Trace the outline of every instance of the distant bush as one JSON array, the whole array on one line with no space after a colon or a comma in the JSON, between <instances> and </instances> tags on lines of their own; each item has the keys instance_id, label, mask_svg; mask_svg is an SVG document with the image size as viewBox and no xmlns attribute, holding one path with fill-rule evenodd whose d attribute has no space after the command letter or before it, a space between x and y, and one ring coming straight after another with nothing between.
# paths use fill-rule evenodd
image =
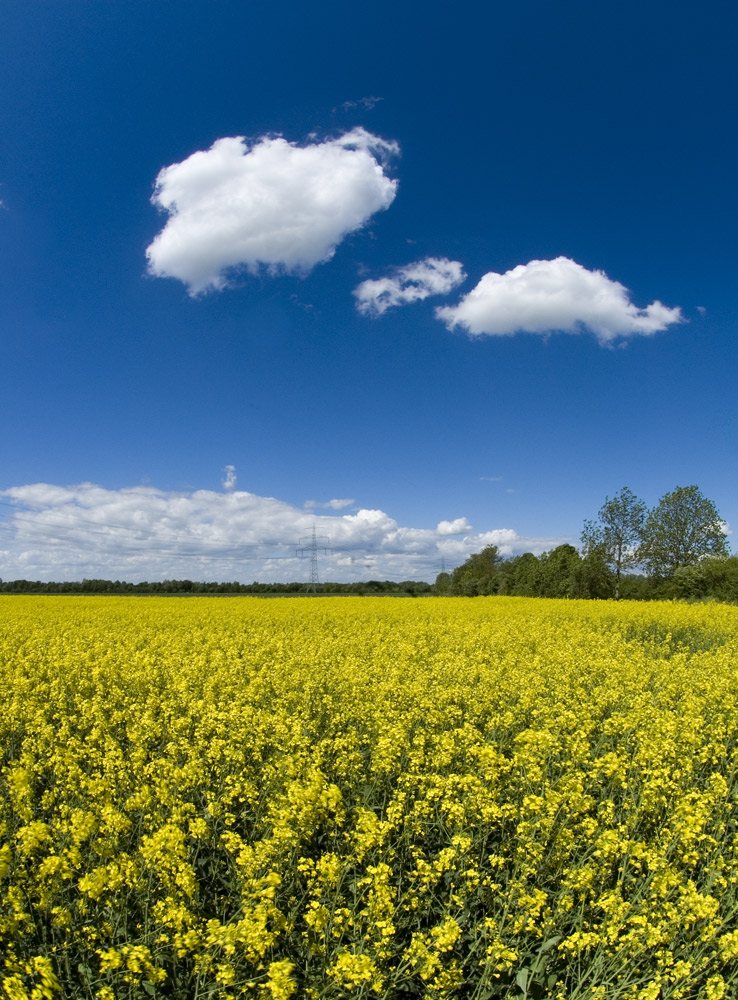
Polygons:
<instances>
[{"instance_id":1,"label":"distant bush","mask_svg":"<svg viewBox=\"0 0 738 1000\"><path fill-rule=\"evenodd\" d=\"M690 600L702 600L711 599L724 602L738 603L738 556L723 558L706 558L696 565L677 569L669 582L673 597Z\"/></svg>"}]
</instances>

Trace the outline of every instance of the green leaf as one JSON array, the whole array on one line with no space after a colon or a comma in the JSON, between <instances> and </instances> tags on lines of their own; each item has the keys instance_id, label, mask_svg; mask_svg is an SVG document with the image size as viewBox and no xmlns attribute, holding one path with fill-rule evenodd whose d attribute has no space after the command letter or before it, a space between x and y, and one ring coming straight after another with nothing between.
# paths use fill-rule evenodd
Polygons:
<instances>
[{"instance_id":1,"label":"green leaf","mask_svg":"<svg viewBox=\"0 0 738 1000\"><path fill-rule=\"evenodd\" d=\"M526 966L518 971L516 978L516 984L521 990L524 996L527 996L528 991L527 988L530 971Z\"/></svg>"},{"instance_id":2,"label":"green leaf","mask_svg":"<svg viewBox=\"0 0 738 1000\"><path fill-rule=\"evenodd\" d=\"M84 982L88 984L92 981L92 972L91 968L87 965L83 963L79 963L77 967L79 973Z\"/></svg>"},{"instance_id":3,"label":"green leaf","mask_svg":"<svg viewBox=\"0 0 738 1000\"><path fill-rule=\"evenodd\" d=\"M562 935L557 935L547 940L541 947L539 953L543 954L549 951L562 940Z\"/></svg>"}]
</instances>

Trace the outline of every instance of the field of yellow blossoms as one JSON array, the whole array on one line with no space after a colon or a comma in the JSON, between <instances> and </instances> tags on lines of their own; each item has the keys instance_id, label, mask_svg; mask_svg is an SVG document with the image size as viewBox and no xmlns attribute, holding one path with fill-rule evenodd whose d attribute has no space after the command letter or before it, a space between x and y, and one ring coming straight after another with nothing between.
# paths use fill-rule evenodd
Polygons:
<instances>
[{"instance_id":1,"label":"field of yellow blossoms","mask_svg":"<svg viewBox=\"0 0 738 1000\"><path fill-rule=\"evenodd\" d=\"M550 601L516 598L397 600L377 598L222 599L2 597L0 603L0 996L4 1000L252 997L264 1000L559 998L563 1000L716 1000L738 996L738 607Z\"/></svg>"}]
</instances>

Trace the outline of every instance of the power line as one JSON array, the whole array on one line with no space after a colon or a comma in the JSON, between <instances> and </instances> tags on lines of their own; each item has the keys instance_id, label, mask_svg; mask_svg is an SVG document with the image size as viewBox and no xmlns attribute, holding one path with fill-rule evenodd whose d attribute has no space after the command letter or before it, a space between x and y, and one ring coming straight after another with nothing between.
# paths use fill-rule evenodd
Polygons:
<instances>
[{"instance_id":1,"label":"power line","mask_svg":"<svg viewBox=\"0 0 738 1000\"><path fill-rule=\"evenodd\" d=\"M308 593L316 593L319 581L318 570L318 552L331 555L333 551L329 544L330 540L328 535L316 535L316 527L313 523L311 536L302 536L298 541L297 555L302 558L309 554L311 562L311 573L310 582L307 589Z\"/></svg>"},{"instance_id":2,"label":"power line","mask_svg":"<svg viewBox=\"0 0 738 1000\"><path fill-rule=\"evenodd\" d=\"M67 504L57 507L35 508L22 501L10 502L0 499L0 505L14 511L14 519L0 520L0 537L22 546L37 546L42 549L45 543L52 542L55 549L75 552L92 561L106 556L130 562L148 558L164 557L170 560L200 561L205 560L263 562L292 560L296 556L259 554L260 542L237 545L227 541L217 542L212 549L206 548L212 543L190 536L183 537L178 548L171 547L177 539L159 540L149 525L134 525L85 517L86 509ZM307 592L316 592L319 581L318 554L333 554L328 535L318 535L314 524L310 535L301 537L295 555L300 558L310 557L310 581ZM73 522L55 523L47 518L72 514ZM95 544L89 536L102 536L110 545ZM182 551L182 545L197 546L201 551ZM389 573L388 578L401 577L399 573ZM134 534L121 536L118 531Z\"/></svg>"}]
</instances>

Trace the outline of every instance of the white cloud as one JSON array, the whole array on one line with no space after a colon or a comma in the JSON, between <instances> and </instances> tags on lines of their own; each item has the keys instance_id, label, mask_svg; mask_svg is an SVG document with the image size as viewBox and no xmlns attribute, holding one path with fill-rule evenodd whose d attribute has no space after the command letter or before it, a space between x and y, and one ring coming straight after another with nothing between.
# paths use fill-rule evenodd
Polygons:
<instances>
[{"instance_id":1,"label":"white cloud","mask_svg":"<svg viewBox=\"0 0 738 1000\"><path fill-rule=\"evenodd\" d=\"M450 329L460 325L471 335L510 335L522 332L541 334L552 332L578 333L589 329L603 345L621 337L653 334L683 320L680 308L669 308L657 300L642 310L631 303L626 287L599 271L590 271L565 256L551 260L534 260L502 274L489 271L457 305L437 308L436 314Z\"/></svg>"},{"instance_id":2,"label":"white cloud","mask_svg":"<svg viewBox=\"0 0 738 1000\"><path fill-rule=\"evenodd\" d=\"M307 580L310 568L295 554L299 538L310 534L314 523L319 534L328 536L334 554L321 557L319 571L322 580L348 581L375 578L434 580L442 560L451 568L488 544L497 544L504 556L530 550L538 553L570 539L521 537L510 527L475 534L466 518L441 521L435 529L404 527L382 510L359 509L356 513L319 515L278 500L235 490L228 492L201 490L186 493L168 492L147 486L111 490L89 483L64 488L44 483L10 488L0 494L17 509L0 523L0 560L4 579L77 580L88 577L135 581L160 579L296 581Z\"/></svg>"},{"instance_id":3,"label":"white cloud","mask_svg":"<svg viewBox=\"0 0 738 1000\"><path fill-rule=\"evenodd\" d=\"M325 502L320 502L313 500L309 500L304 503L304 507L308 509L319 508L326 508L336 510L343 509L354 505L356 501L352 498L346 498L342 499L332 499Z\"/></svg>"},{"instance_id":4,"label":"white cloud","mask_svg":"<svg viewBox=\"0 0 738 1000\"><path fill-rule=\"evenodd\" d=\"M373 214L388 207L394 199L398 184L383 172L387 157L399 151L397 144L380 139L359 127L335 139L298 145L279 137L263 137L249 146L244 136L218 139L207 151L197 151L181 162L163 168L157 177L152 203L170 214L167 223L146 251L151 275L176 278L186 284L191 295L224 288L233 269L245 268L256 274L263 265L271 272L304 273L332 257L338 244L350 233L362 228Z\"/></svg>"},{"instance_id":5,"label":"white cloud","mask_svg":"<svg viewBox=\"0 0 738 1000\"><path fill-rule=\"evenodd\" d=\"M223 470L225 475L222 481L223 488L228 492L234 491L237 481L235 466L231 465L226 465Z\"/></svg>"},{"instance_id":6,"label":"white cloud","mask_svg":"<svg viewBox=\"0 0 738 1000\"><path fill-rule=\"evenodd\" d=\"M341 104L341 109L345 111L357 108L361 108L365 110L371 110L375 105L383 100L383 98L379 97L368 96L355 101L346 101Z\"/></svg>"},{"instance_id":7,"label":"white cloud","mask_svg":"<svg viewBox=\"0 0 738 1000\"><path fill-rule=\"evenodd\" d=\"M437 529L438 535L447 536L471 532L472 526L464 516L451 521L443 520L437 525Z\"/></svg>"},{"instance_id":8,"label":"white cloud","mask_svg":"<svg viewBox=\"0 0 738 1000\"><path fill-rule=\"evenodd\" d=\"M429 257L397 269L390 275L383 278L367 280L358 285L354 292L357 309L363 314L375 316L380 315L390 308L425 299L432 295L447 294L461 283L466 277L461 263L444 258Z\"/></svg>"}]
</instances>

